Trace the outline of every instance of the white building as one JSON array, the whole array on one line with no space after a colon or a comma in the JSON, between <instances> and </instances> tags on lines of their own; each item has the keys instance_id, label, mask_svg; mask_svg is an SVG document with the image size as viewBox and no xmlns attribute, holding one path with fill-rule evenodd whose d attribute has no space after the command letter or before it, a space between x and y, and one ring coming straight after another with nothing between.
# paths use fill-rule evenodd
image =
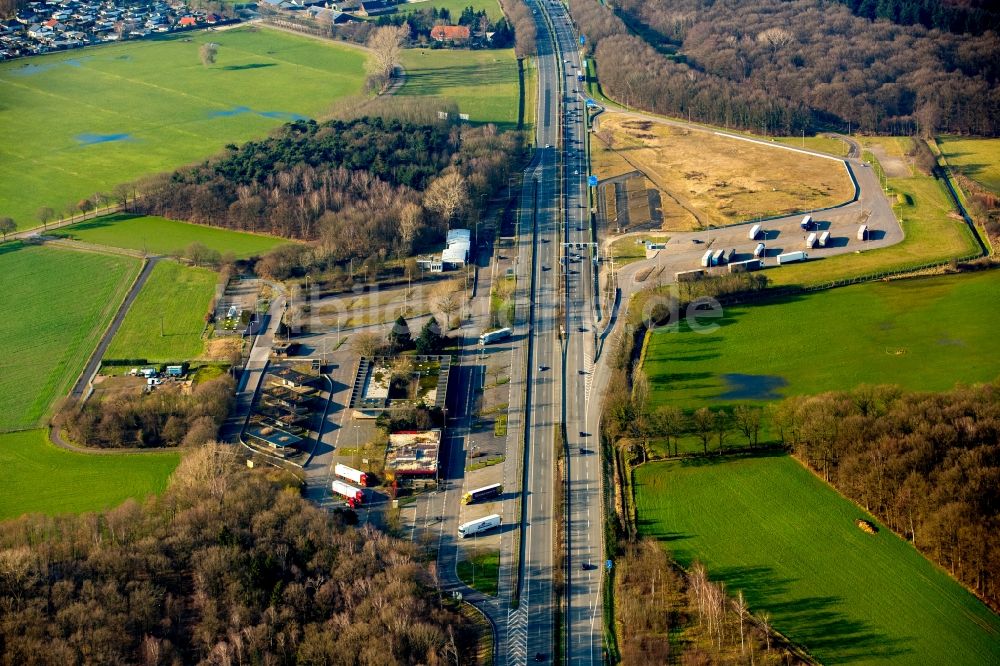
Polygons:
<instances>
[{"instance_id":1,"label":"white building","mask_svg":"<svg viewBox=\"0 0 1000 666\"><path fill-rule=\"evenodd\" d=\"M464 267L469 259L471 247L471 231L467 229L453 229L448 232L446 240L446 246L439 257L427 257L418 259L418 264L423 268L432 272L440 272L460 269Z\"/></svg>"}]
</instances>

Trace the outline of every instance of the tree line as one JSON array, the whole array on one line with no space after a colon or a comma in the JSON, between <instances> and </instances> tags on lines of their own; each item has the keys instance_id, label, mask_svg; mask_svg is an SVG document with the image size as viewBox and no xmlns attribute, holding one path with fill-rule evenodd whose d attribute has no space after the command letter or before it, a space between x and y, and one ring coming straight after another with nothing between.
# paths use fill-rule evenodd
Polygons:
<instances>
[{"instance_id":1,"label":"tree line","mask_svg":"<svg viewBox=\"0 0 1000 666\"><path fill-rule=\"evenodd\" d=\"M468 623L434 592L435 575L415 546L370 528L345 529L341 518L309 504L275 472L247 469L231 447L211 443L184 456L163 495L140 503L131 500L107 512L53 517L32 514L0 525L0 662L21 664L140 663L152 666L185 663L240 664L426 664L434 666L475 661Z\"/></svg>"},{"instance_id":2,"label":"tree line","mask_svg":"<svg viewBox=\"0 0 1000 666\"><path fill-rule=\"evenodd\" d=\"M710 580L704 567L697 562L687 571L682 570L662 545L648 538L627 544L617 559L614 576L615 620L621 664L660 664L671 663L694 664L806 664L771 628L769 615L765 612L754 613L740 592L734 597L728 595L724 585Z\"/></svg>"},{"instance_id":3,"label":"tree line","mask_svg":"<svg viewBox=\"0 0 1000 666\"><path fill-rule=\"evenodd\" d=\"M838 0L849 7L856 16L867 18L871 20L884 19L903 25L911 25L918 24L930 29L938 29L959 34L968 33L978 35L989 30L995 32L1000 31L1000 12L995 5L983 0L973 0L969 2L950 2L946 0Z\"/></svg>"},{"instance_id":4,"label":"tree line","mask_svg":"<svg viewBox=\"0 0 1000 666\"><path fill-rule=\"evenodd\" d=\"M61 426L72 441L95 448L199 446L215 439L234 402L235 381L229 376L223 375L201 383L187 395L170 385L165 385L150 393L122 394L97 400L88 400L79 407L67 406L61 417Z\"/></svg>"},{"instance_id":5,"label":"tree line","mask_svg":"<svg viewBox=\"0 0 1000 666\"><path fill-rule=\"evenodd\" d=\"M917 26L905 26L853 16L848 7L816 0L775 0L704 3L697 0L622 0L614 10L593 0L571 0L570 9L596 60L603 91L624 104L659 113L766 134L793 134L825 128L894 134L947 132L995 136L1000 130L1000 65L995 56L1000 50L1000 39L995 32L961 36Z\"/></svg>"},{"instance_id":6,"label":"tree line","mask_svg":"<svg viewBox=\"0 0 1000 666\"><path fill-rule=\"evenodd\" d=\"M269 139L228 146L225 154L201 164L146 179L139 184L140 196L133 202L139 212L234 229L315 241L314 248L283 249L274 256L289 257L320 267L375 255L405 256L418 247L439 241L448 227L467 225L495 192L505 185L523 151L523 136L516 132L498 133L494 126L464 127L442 123L419 125L404 121L368 116L349 120L303 121L288 124Z\"/></svg>"}]
</instances>

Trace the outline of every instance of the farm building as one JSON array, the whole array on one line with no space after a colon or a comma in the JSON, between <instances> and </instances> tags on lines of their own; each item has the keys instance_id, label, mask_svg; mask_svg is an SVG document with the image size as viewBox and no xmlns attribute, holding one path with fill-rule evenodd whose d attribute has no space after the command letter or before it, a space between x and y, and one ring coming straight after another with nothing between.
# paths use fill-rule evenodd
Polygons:
<instances>
[{"instance_id":1,"label":"farm building","mask_svg":"<svg viewBox=\"0 0 1000 666\"><path fill-rule=\"evenodd\" d=\"M439 42L460 42L469 40L471 36L470 28L466 26L437 25L432 28L430 34L431 38Z\"/></svg>"}]
</instances>

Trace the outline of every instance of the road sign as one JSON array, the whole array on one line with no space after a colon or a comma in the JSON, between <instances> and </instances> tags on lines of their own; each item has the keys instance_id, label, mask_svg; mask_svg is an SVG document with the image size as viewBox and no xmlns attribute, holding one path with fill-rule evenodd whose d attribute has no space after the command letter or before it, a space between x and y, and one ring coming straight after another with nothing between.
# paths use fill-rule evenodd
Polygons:
<instances>
[{"instance_id":1,"label":"road sign","mask_svg":"<svg viewBox=\"0 0 1000 666\"><path fill-rule=\"evenodd\" d=\"M585 103L587 107L592 107L597 106L597 105L596 101L591 98L587 98Z\"/></svg>"},{"instance_id":2,"label":"road sign","mask_svg":"<svg viewBox=\"0 0 1000 666\"><path fill-rule=\"evenodd\" d=\"M585 43L585 35L582 35L581 33L580 40L580 45L584 45Z\"/></svg>"},{"instance_id":3,"label":"road sign","mask_svg":"<svg viewBox=\"0 0 1000 666\"><path fill-rule=\"evenodd\" d=\"M596 175L592 175L588 177L588 185L591 187L596 187L598 184L598 178Z\"/></svg>"},{"instance_id":4,"label":"road sign","mask_svg":"<svg viewBox=\"0 0 1000 666\"><path fill-rule=\"evenodd\" d=\"M609 559L607 560L606 561L606 570L611 571L613 567L613 561Z\"/></svg>"}]
</instances>

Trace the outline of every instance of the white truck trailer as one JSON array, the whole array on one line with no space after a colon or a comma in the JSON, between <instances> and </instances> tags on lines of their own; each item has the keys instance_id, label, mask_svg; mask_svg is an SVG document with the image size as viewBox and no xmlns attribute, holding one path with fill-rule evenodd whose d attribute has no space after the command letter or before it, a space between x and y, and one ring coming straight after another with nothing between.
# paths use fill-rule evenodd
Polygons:
<instances>
[{"instance_id":1,"label":"white truck trailer","mask_svg":"<svg viewBox=\"0 0 1000 666\"><path fill-rule=\"evenodd\" d=\"M802 251L796 251L777 255L777 261L778 265L781 265L800 262L807 260L808 256L806 252Z\"/></svg>"},{"instance_id":2,"label":"white truck trailer","mask_svg":"<svg viewBox=\"0 0 1000 666\"><path fill-rule=\"evenodd\" d=\"M466 522L458 527L458 533L461 538L466 538L501 526L502 521L501 516L497 514L493 514L482 518Z\"/></svg>"}]
</instances>

